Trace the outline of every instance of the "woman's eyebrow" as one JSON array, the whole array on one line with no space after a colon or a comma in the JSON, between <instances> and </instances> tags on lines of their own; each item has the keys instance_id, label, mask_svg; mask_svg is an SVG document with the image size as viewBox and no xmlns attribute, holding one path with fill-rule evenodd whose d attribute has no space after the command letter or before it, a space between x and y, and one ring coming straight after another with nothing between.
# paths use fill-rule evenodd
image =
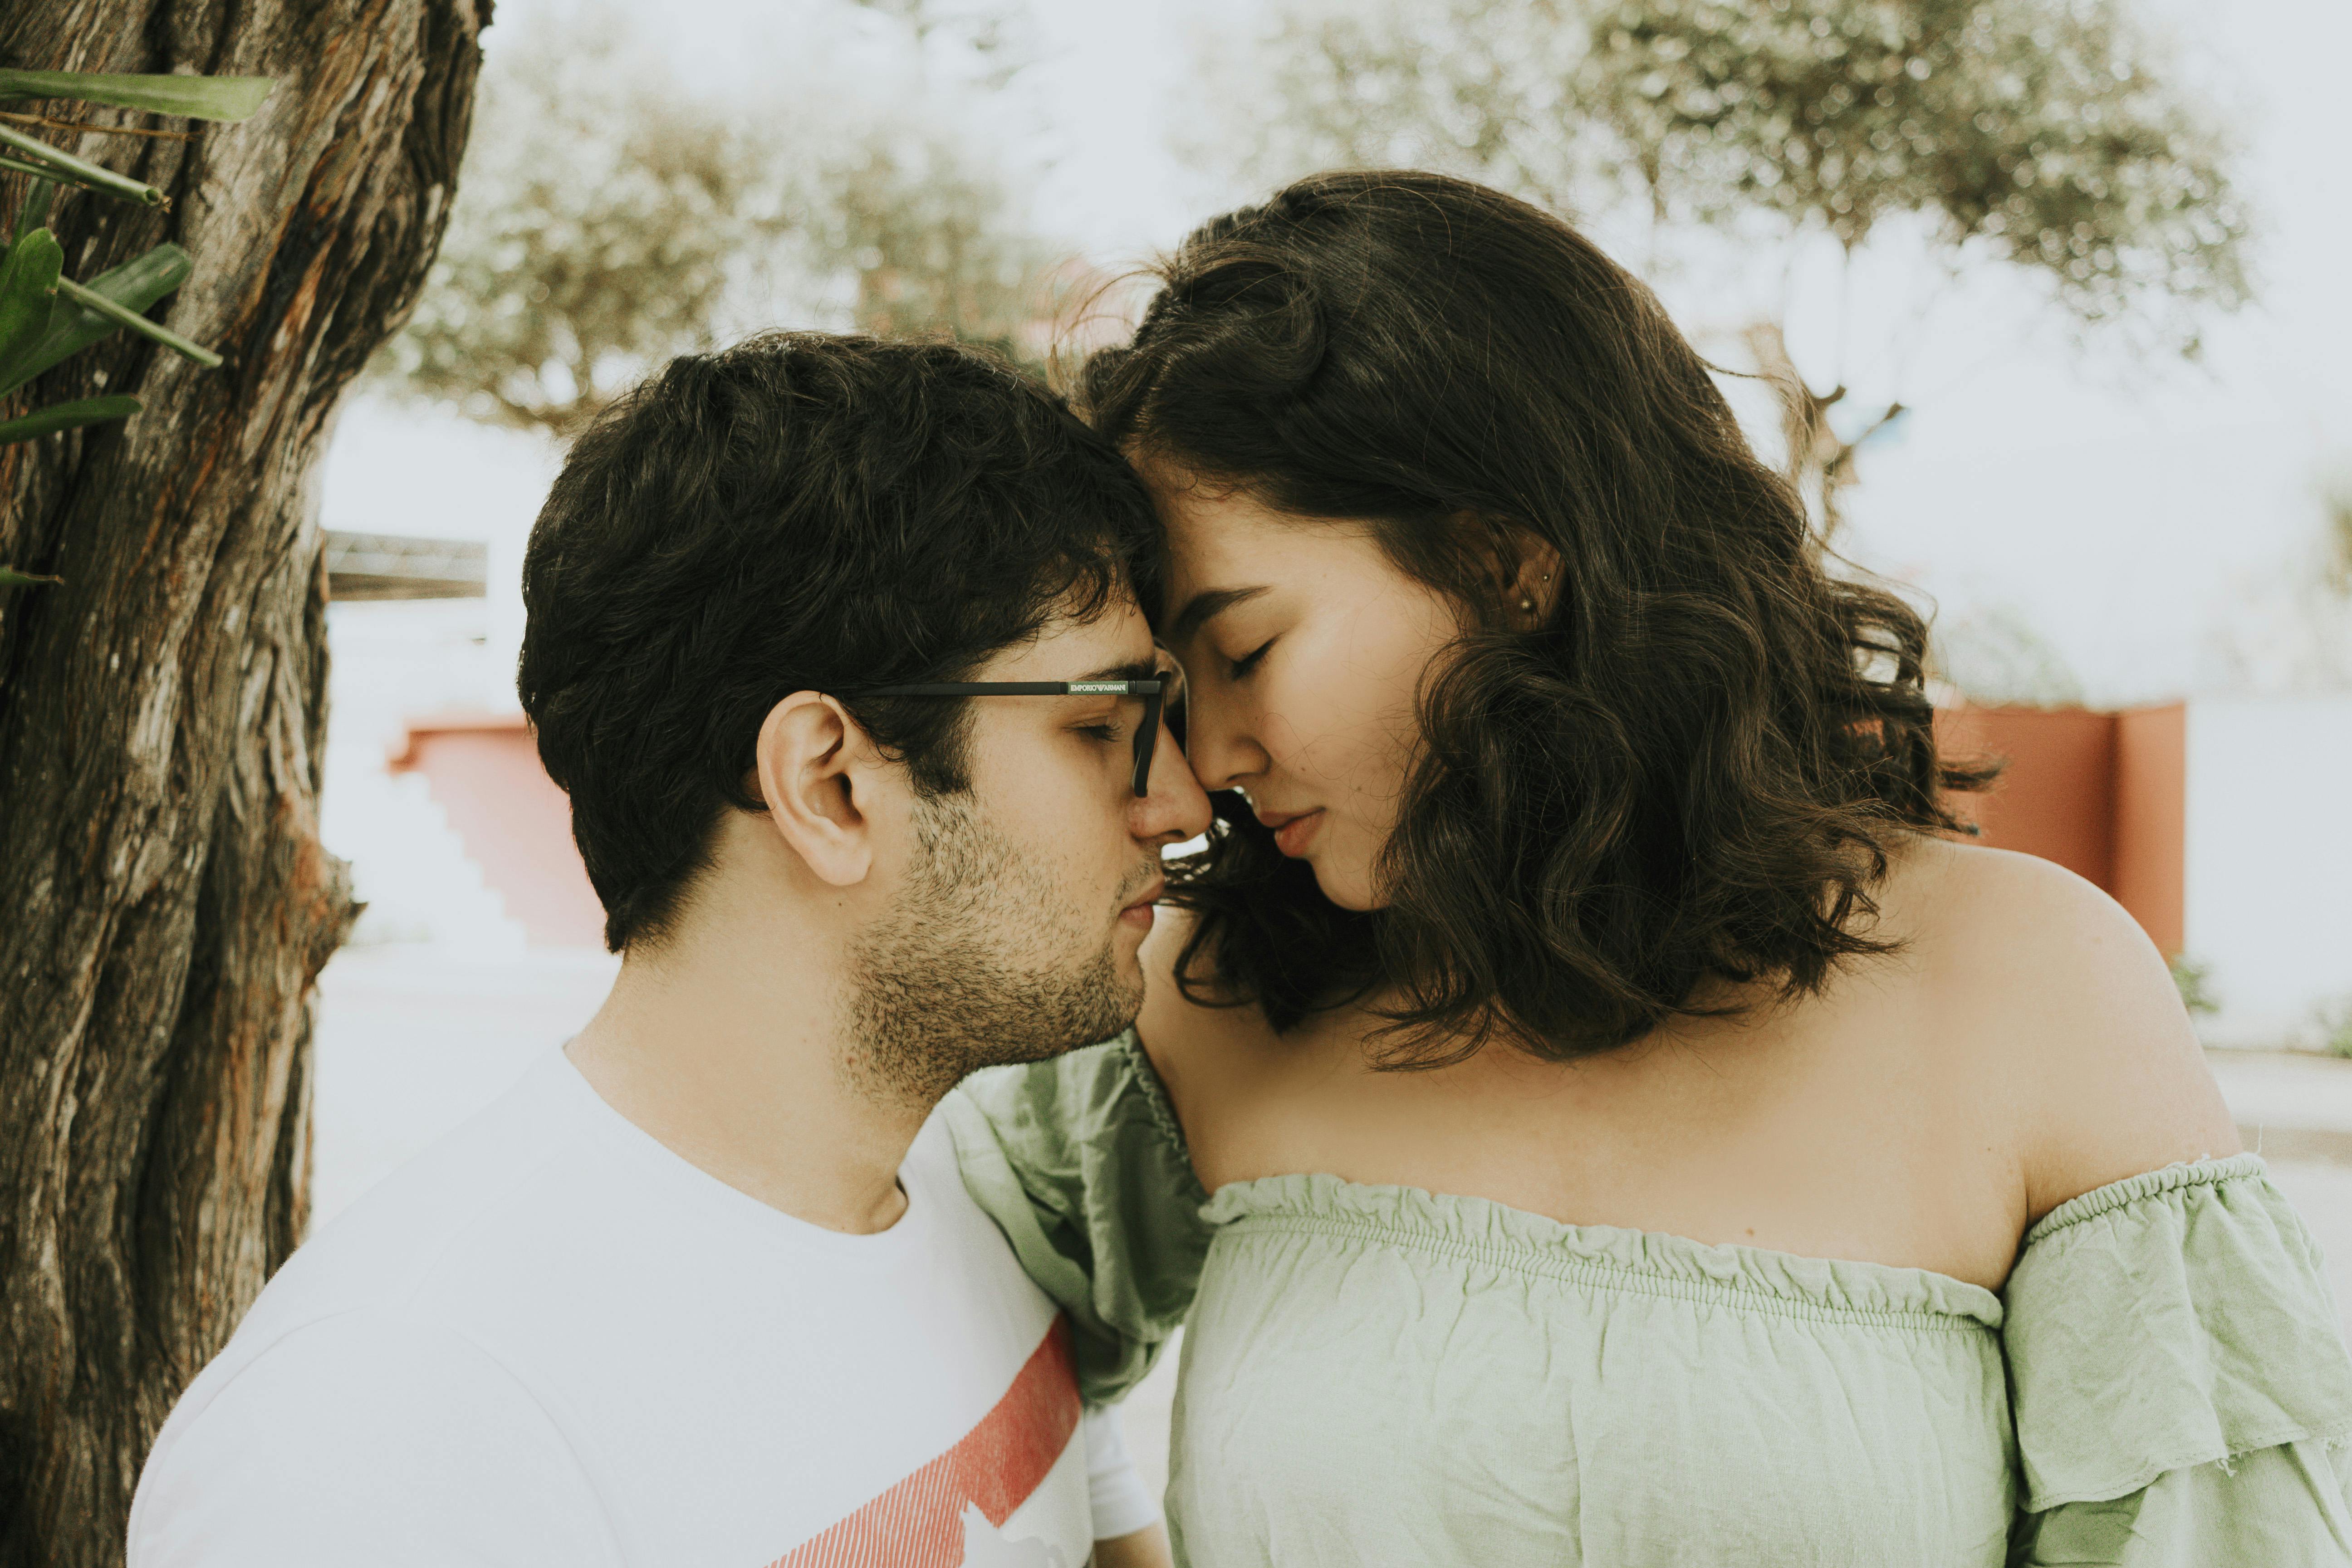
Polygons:
<instances>
[{"instance_id":1,"label":"woman's eyebrow","mask_svg":"<svg viewBox=\"0 0 2352 1568\"><path fill-rule=\"evenodd\" d=\"M1208 622L1233 606L1255 597L1267 591L1265 584L1247 587L1208 590L1194 595L1173 619L1165 640L1171 645L1185 642Z\"/></svg>"}]
</instances>

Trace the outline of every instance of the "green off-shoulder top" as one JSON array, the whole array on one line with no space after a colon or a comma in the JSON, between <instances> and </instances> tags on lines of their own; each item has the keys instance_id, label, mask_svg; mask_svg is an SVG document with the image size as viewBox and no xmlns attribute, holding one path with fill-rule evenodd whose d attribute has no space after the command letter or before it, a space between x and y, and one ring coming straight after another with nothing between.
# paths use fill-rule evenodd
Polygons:
<instances>
[{"instance_id":1,"label":"green off-shoulder top","mask_svg":"<svg viewBox=\"0 0 2352 1568\"><path fill-rule=\"evenodd\" d=\"M1165 1095L1132 1036L1054 1061L976 1075L945 1104L969 1188L1072 1321L1084 1392L1098 1402L1124 1394L1179 1324L1185 1325L1166 1501L1178 1562L1202 1568L1572 1564L1603 1568L1999 1568L2001 1564L2278 1568L2352 1562L2352 1366L2314 1240L2252 1155L2171 1166L2084 1194L2036 1224L2001 1294L1924 1270L1799 1256L1550 1220L1484 1200L1297 1173L1202 1191Z\"/></svg>"}]
</instances>

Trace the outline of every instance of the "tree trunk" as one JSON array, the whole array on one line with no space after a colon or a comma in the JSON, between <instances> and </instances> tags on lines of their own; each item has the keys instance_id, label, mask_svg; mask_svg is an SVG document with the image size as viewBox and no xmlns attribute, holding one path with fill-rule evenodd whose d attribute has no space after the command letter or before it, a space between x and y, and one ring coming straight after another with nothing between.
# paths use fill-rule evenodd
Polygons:
<instances>
[{"instance_id":1,"label":"tree trunk","mask_svg":"<svg viewBox=\"0 0 2352 1568\"><path fill-rule=\"evenodd\" d=\"M1843 384L1825 395L1814 392L1792 361L1780 323L1761 320L1749 325L1742 334L1758 364L1758 374L1773 386L1781 407L1781 426L1786 449L1784 470L1823 543L1835 544L1843 523L1843 492L1858 481L1854 460L1862 444L1905 412L1901 403L1891 404L1853 443L1841 438L1831 423L1830 411L1848 395Z\"/></svg>"},{"instance_id":2,"label":"tree trunk","mask_svg":"<svg viewBox=\"0 0 2352 1568\"><path fill-rule=\"evenodd\" d=\"M52 218L72 277L87 278L170 237L194 255L194 276L158 309L173 328L226 356L209 373L125 332L67 361L36 384L40 401L128 391L146 405L129 423L0 448L0 563L62 576L64 584L0 594L0 1564L118 1564L137 1472L163 1417L299 1239L307 1216L309 1069L313 982L355 914L346 872L316 835L326 669L323 569L311 475L342 389L412 306L443 229L469 119L485 0L10 0L0 11L0 65L31 68L267 75L278 83L258 115L239 125L194 125L191 142L44 133L170 193L168 211L64 194ZM54 117L152 125L131 112L59 102Z\"/></svg>"}]
</instances>

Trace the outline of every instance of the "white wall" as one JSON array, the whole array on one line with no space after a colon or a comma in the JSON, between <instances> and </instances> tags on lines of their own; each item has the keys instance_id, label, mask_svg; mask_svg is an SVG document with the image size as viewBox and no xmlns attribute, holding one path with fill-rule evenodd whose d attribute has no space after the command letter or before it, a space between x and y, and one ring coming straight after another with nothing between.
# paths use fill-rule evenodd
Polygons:
<instances>
[{"instance_id":1,"label":"white wall","mask_svg":"<svg viewBox=\"0 0 2352 1568\"><path fill-rule=\"evenodd\" d=\"M420 773L390 773L386 753L404 738L404 721L446 710L480 708L496 678L489 644L496 628L483 600L344 602L329 605L330 713L323 763L320 831L327 848L352 862L358 896L369 906L351 935L353 946L435 942L476 961L520 955L527 937L469 855Z\"/></svg>"},{"instance_id":2,"label":"white wall","mask_svg":"<svg viewBox=\"0 0 2352 1568\"><path fill-rule=\"evenodd\" d=\"M330 529L485 542L488 551L487 595L480 600L350 602L330 605L331 699L320 827L328 847L352 862L360 896L370 904L352 939L355 945L438 943L470 962L510 962L523 952L525 933L482 877L420 775L388 773L384 752L403 736L404 721L446 710L515 710L515 668L524 619L520 590L522 545L554 475L559 451L551 442L466 422L453 414L402 407L362 395L346 405L322 468L322 525Z\"/></svg>"},{"instance_id":3,"label":"white wall","mask_svg":"<svg viewBox=\"0 0 2352 1568\"><path fill-rule=\"evenodd\" d=\"M2256 1046L2308 1043L2315 1008L2352 998L2352 693L2307 696L2200 698L2187 708L2186 952L2211 968L2211 986L2222 1011L2203 1028L2210 1043Z\"/></svg>"}]
</instances>

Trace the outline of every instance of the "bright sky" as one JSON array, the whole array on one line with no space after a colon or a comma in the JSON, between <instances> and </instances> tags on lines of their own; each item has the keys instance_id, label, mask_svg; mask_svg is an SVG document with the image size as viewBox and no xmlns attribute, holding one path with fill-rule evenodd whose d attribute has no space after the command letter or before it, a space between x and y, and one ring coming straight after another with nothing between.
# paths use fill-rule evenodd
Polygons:
<instances>
[{"instance_id":1,"label":"bright sky","mask_svg":"<svg viewBox=\"0 0 2352 1568\"><path fill-rule=\"evenodd\" d=\"M1895 438L1867 449L1848 550L1864 564L1919 584L1957 617L2002 611L2029 624L2059 649L2095 701L2158 700L2216 683L2216 631L2273 616L2277 588L2315 544L2319 515L2313 489L2328 464L2352 464L2352 184L2343 167L2341 63L2352 58L2352 5L2331 0L2151 0L2176 19L2186 56L2229 105L2249 151L2242 174L2258 204L2260 303L2208 331L2208 371L2081 354L2000 285L1973 289L1945 305L1915 371L1896 392L1916 409ZM1043 58L1026 78L1033 98L1007 110L1047 162L1038 217L1110 266L1171 243L1225 198L1170 152L1170 132L1198 108L1183 94L1192 29L1240 16L1242 0L1031 0ZM329 526L517 541L545 490L549 458L530 442L358 403L348 414L327 468L324 518ZM688 84L753 92L802 75L813 51L852 76L863 53L856 37L803 26L812 6L794 0L636 0ZM491 47L531 13L578 14L581 0L502 0ZM1790 327L1801 362L1819 344L1826 314L1800 301ZM1666 280L1665 296L1695 333L1721 325Z\"/></svg>"}]
</instances>

